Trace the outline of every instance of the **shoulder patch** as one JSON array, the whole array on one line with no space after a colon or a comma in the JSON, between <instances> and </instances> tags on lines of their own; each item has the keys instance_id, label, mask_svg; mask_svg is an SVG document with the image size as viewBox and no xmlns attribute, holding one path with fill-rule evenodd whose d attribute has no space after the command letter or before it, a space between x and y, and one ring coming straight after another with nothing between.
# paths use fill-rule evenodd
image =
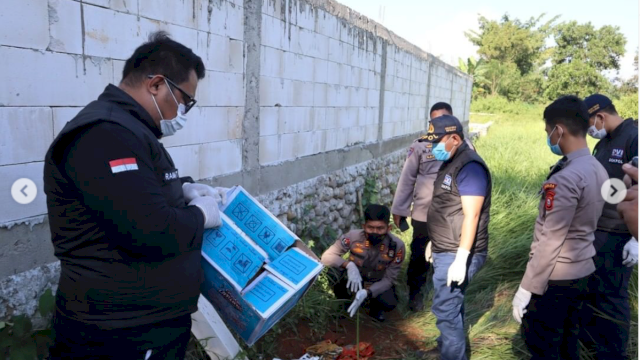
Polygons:
<instances>
[{"instance_id":1,"label":"shoulder patch","mask_svg":"<svg viewBox=\"0 0 640 360\"><path fill-rule=\"evenodd\" d=\"M351 243L349 238L345 237L346 238L343 238L341 242L344 247L349 248Z\"/></svg>"},{"instance_id":2,"label":"shoulder patch","mask_svg":"<svg viewBox=\"0 0 640 360\"><path fill-rule=\"evenodd\" d=\"M557 186L557 184L553 183L547 183L543 185L543 190L545 191L550 190L554 190Z\"/></svg>"},{"instance_id":3,"label":"shoulder patch","mask_svg":"<svg viewBox=\"0 0 640 360\"><path fill-rule=\"evenodd\" d=\"M407 156L408 157L409 157L413 154L414 150L414 147L412 146L408 149Z\"/></svg>"},{"instance_id":4,"label":"shoulder patch","mask_svg":"<svg viewBox=\"0 0 640 360\"><path fill-rule=\"evenodd\" d=\"M404 259L404 254L403 250L398 250L397 253L396 260L395 258L395 263L400 264Z\"/></svg>"},{"instance_id":5,"label":"shoulder patch","mask_svg":"<svg viewBox=\"0 0 640 360\"><path fill-rule=\"evenodd\" d=\"M546 192L545 203L545 208L548 212L549 211L553 209L553 205L555 194L555 192L550 190Z\"/></svg>"}]
</instances>

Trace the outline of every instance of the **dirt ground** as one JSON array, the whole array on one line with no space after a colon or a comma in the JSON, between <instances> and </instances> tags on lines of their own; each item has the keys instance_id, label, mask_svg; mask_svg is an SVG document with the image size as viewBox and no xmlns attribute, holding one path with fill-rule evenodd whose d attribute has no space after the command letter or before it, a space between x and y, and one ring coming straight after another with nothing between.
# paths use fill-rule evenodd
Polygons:
<instances>
[{"instance_id":1,"label":"dirt ground","mask_svg":"<svg viewBox=\"0 0 640 360\"><path fill-rule=\"evenodd\" d=\"M365 314L360 314L360 323L359 332L360 342L367 342L373 345L376 354L371 359L396 359L415 358L416 352L430 350L425 348L424 333L411 325L409 319L403 319L397 311L387 314L386 322L380 323L375 322ZM340 346L355 345L357 341L357 323L355 318L338 318L332 328L321 336L311 336L311 332L306 322L302 320L298 322L296 331L290 330L282 333L277 339L278 347L277 353L282 360L297 359L306 353L305 349L320 342L328 340Z\"/></svg>"}]
</instances>

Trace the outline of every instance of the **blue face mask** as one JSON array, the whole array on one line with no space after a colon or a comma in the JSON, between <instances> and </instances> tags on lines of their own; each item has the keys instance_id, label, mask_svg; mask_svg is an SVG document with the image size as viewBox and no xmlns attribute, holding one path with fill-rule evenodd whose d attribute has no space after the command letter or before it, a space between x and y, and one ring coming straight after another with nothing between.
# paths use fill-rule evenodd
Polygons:
<instances>
[{"instance_id":1,"label":"blue face mask","mask_svg":"<svg viewBox=\"0 0 640 360\"><path fill-rule=\"evenodd\" d=\"M560 139L561 141L562 133L560 136L556 144L555 145L551 145L551 141L550 139L557 126L556 126L547 138L547 144L549 147L552 153L559 156L563 156L562 150L561 149L559 145Z\"/></svg>"},{"instance_id":2,"label":"blue face mask","mask_svg":"<svg viewBox=\"0 0 640 360\"><path fill-rule=\"evenodd\" d=\"M437 161L448 161L451 156L451 152L446 151L445 146L448 141L448 140L444 142L440 142L433 148L432 153Z\"/></svg>"}]
</instances>

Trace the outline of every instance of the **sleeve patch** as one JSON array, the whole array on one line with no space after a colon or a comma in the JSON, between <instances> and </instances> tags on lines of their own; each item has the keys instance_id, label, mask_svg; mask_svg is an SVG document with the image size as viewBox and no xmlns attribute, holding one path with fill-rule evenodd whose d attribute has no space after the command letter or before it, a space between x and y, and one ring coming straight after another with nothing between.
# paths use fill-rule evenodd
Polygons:
<instances>
[{"instance_id":1,"label":"sleeve patch","mask_svg":"<svg viewBox=\"0 0 640 360\"><path fill-rule=\"evenodd\" d=\"M345 238L342 239L341 244L346 248L350 248L350 239L345 237Z\"/></svg>"},{"instance_id":2,"label":"sleeve patch","mask_svg":"<svg viewBox=\"0 0 640 360\"><path fill-rule=\"evenodd\" d=\"M399 250L397 253L396 260L395 258L395 263L400 264L404 259L404 254L403 250Z\"/></svg>"},{"instance_id":3,"label":"sleeve patch","mask_svg":"<svg viewBox=\"0 0 640 360\"><path fill-rule=\"evenodd\" d=\"M553 209L553 205L555 194L555 192L550 190L546 192L545 203L545 208L548 212L549 211Z\"/></svg>"},{"instance_id":4,"label":"sleeve patch","mask_svg":"<svg viewBox=\"0 0 640 360\"><path fill-rule=\"evenodd\" d=\"M554 190L557 186L557 184L553 183L547 183L543 185L543 189L546 193L547 190Z\"/></svg>"},{"instance_id":5,"label":"sleeve patch","mask_svg":"<svg viewBox=\"0 0 640 360\"><path fill-rule=\"evenodd\" d=\"M409 157L413 154L414 150L414 149L413 145L412 147L410 147L407 153L407 157Z\"/></svg>"}]
</instances>

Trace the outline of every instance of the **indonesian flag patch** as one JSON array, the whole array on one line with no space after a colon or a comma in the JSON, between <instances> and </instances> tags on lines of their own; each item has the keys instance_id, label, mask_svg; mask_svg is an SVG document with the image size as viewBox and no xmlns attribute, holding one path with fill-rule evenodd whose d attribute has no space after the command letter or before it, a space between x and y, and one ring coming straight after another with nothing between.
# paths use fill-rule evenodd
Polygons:
<instances>
[{"instance_id":1,"label":"indonesian flag patch","mask_svg":"<svg viewBox=\"0 0 640 360\"><path fill-rule=\"evenodd\" d=\"M109 161L109 164L111 168L112 173L116 173L134 170L138 170L137 162L135 158L125 158Z\"/></svg>"}]
</instances>

